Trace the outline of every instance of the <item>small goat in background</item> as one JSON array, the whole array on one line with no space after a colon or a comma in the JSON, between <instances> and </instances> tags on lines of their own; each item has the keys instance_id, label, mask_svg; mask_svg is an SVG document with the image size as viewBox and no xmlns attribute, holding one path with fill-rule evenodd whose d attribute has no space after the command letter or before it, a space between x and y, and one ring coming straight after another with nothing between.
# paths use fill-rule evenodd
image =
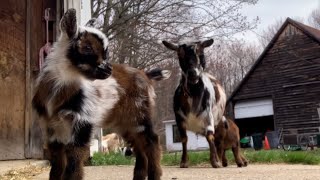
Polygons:
<instances>
[{"instance_id":1,"label":"small goat in background","mask_svg":"<svg viewBox=\"0 0 320 180\"><path fill-rule=\"evenodd\" d=\"M233 154L235 159L235 161L238 167L244 167L248 165L248 163L246 159L243 155L241 151L240 144L240 138L239 129L235 122L229 118L225 119L227 120L222 121L221 120L216 128L215 135L215 144L217 148L217 152L219 157L222 162L223 167L229 166L228 165L228 161L226 157L226 150L231 149L232 149Z\"/></svg>"},{"instance_id":2,"label":"small goat in background","mask_svg":"<svg viewBox=\"0 0 320 180\"><path fill-rule=\"evenodd\" d=\"M183 150L180 166L182 168L188 168L187 143L188 139L186 129L202 135L205 136L209 144L210 150L210 160L212 167L216 168L220 167L214 140L215 127L222 119L225 108L226 100L226 95L224 90L218 81L212 76L204 71L206 63L204 53L204 48L211 46L214 40L210 39L205 41L182 43L178 45L164 41L162 42L168 49L176 51L179 59L180 68L182 73L180 83L175 92L174 99L174 110L177 126L179 130L181 138Z\"/></svg>"},{"instance_id":3,"label":"small goat in background","mask_svg":"<svg viewBox=\"0 0 320 180\"><path fill-rule=\"evenodd\" d=\"M88 146L94 127L110 128L132 145L135 151L136 161L133 180L144 180L147 175L149 180L159 180L162 173L160 165L161 149L158 136L155 132L151 121L155 95L151 80L161 80L169 77L171 72L158 69L146 72L124 65L108 64L108 40L102 32L92 27L77 27L76 13L75 9L69 9L61 19L60 24L61 36L54 46L52 51L47 58L43 69L38 76L36 87L36 92L33 98L33 105L44 123L47 134L47 140L51 163L50 180L56 179L77 180L83 179L83 167L84 155Z\"/></svg>"}]
</instances>

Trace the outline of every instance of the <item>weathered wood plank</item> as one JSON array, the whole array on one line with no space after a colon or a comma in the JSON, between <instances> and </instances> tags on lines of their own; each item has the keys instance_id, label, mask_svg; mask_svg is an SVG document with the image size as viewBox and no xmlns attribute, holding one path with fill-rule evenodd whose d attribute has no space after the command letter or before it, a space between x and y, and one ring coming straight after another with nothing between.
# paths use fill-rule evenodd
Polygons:
<instances>
[{"instance_id":1,"label":"weathered wood plank","mask_svg":"<svg viewBox=\"0 0 320 180\"><path fill-rule=\"evenodd\" d=\"M0 36L0 112L0 160L17 159L24 159L25 157L24 151L25 139L25 123L25 89L26 85L25 78L26 73L25 69L26 57L26 48L25 44L26 38L26 30L25 26L26 18L26 1L14 0L0 1L0 27L1 31Z\"/></svg>"}]
</instances>

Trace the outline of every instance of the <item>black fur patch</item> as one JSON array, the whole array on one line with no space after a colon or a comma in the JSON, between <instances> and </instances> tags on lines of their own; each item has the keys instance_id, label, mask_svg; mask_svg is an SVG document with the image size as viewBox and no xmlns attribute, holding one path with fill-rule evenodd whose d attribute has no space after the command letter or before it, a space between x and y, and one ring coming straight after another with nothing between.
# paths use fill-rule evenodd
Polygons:
<instances>
[{"instance_id":1,"label":"black fur patch","mask_svg":"<svg viewBox=\"0 0 320 180\"><path fill-rule=\"evenodd\" d=\"M85 96L84 97L83 90L81 89L76 93L71 97L71 98L66 101L65 102L59 109L60 110L70 110L76 112L80 112L83 105Z\"/></svg>"},{"instance_id":2,"label":"black fur patch","mask_svg":"<svg viewBox=\"0 0 320 180\"><path fill-rule=\"evenodd\" d=\"M87 64L93 67L94 67L98 66L97 61L99 56L92 52L93 53L82 54L80 53L78 48L77 45L77 41L80 39L75 39L70 42L71 44L68 50L67 55L67 56L71 61L73 65L77 66L81 64Z\"/></svg>"},{"instance_id":3,"label":"black fur patch","mask_svg":"<svg viewBox=\"0 0 320 180\"><path fill-rule=\"evenodd\" d=\"M77 166L75 158L71 157L70 156L67 160L67 165L65 170L65 174L70 175L74 173L76 169L76 165Z\"/></svg>"},{"instance_id":4,"label":"black fur patch","mask_svg":"<svg viewBox=\"0 0 320 180\"><path fill-rule=\"evenodd\" d=\"M193 48L190 46L183 45L179 47L182 48L183 48L184 54L183 58L180 58L179 56L179 63L181 68L185 73L190 69L194 68L198 66L198 61L195 53Z\"/></svg>"},{"instance_id":5,"label":"black fur patch","mask_svg":"<svg viewBox=\"0 0 320 180\"><path fill-rule=\"evenodd\" d=\"M163 79L164 77L162 73L162 70L160 68L156 68L151 70L147 72L146 71L146 75L147 75L149 79L153 79L158 81Z\"/></svg>"},{"instance_id":6,"label":"black fur patch","mask_svg":"<svg viewBox=\"0 0 320 180\"><path fill-rule=\"evenodd\" d=\"M74 138L74 145L79 146L84 146L88 144L90 140L93 127L89 122L85 122L84 121L80 122L77 122L73 130Z\"/></svg>"},{"instance_id":7,"label":"black fur patch","mask_svg":"<svg viewBox=\"0 0 320 180\"><path fill-rule=\"evenodd\" d=\"M44 105L41 104L43 103L38 102L35 98L32 100L32 104L33 108L37 111L37 113L41 116L47 115L47 113L46 109Z\"/></svg>"}]
</instances>

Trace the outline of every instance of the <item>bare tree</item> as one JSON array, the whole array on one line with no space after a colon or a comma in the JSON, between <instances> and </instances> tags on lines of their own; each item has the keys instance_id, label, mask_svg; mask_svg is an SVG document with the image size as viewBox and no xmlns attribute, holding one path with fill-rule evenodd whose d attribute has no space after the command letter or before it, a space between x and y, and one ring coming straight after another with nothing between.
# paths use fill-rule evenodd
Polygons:
<instances>
[{"instance_id":1,"label":"bare tree","mask_svg":"<svg viewBox=\"0 0 320 180\"><path fill-rule=\"evenodd\" d=\"M208 70L211 74L215 75L222 83L228 96L245 76L259 56L261 51L257 45L248 44L241 40L237 40L239 41L235 41L214 47L208 54L209 55L207 59L209 61Z\"/></svg>"},{"instance_id":2,"label":"bare tree","mask_svg":"<svg viewBox=\"0 0 320 180\"><path fill-rule=\"evenodd\" d=\"M314 27L318 29L320 29L320 9L318 8L316 9L314 9L309 16L308 19L309 24Z\"/></svg>"},{"instance_id":3,"label":"bare tree","mask_svg":"<svg viewBox=\"0 0 320 180\"><path fill-rule=\"evenodd\" d=\"M162 48L158 41L165 38L169 38L177 41L184 37L202 38L208 36L218 39L228 38L236 33L255 28L257 19L249 20L237 11L245 4L255 4L258 0L233 0L229 1L221 0L148 0L91 0L92 8L92 16L102 20L101 27L111 40L111 53L112 59L120 63L127 63L135 67L142 68L149 67L157 63L167 59L167 51Z\"/></svg>"},{"instance_id":4,"label":"bare tree","mask_svg":"<svg viewBox=\"0 0 320 180\"><path fill-rule=\"evenodd\" d=\"M279 19L274 23L270 25L264 30L263 30L261 34L258 38L261 46L264 48L266 47L278 31L282 25L285 20L283 19Z\"/></svg>"}]
</instances>

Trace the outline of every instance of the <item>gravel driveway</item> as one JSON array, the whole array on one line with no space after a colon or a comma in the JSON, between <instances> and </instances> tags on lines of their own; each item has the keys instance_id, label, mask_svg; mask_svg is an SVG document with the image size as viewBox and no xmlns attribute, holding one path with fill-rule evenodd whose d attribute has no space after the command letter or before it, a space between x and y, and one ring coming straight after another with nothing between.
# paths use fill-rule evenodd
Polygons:
<instances>
[{"instance_id":1,"label":"gravel driveway","mask_svg":"<svg viewBox=\"0 0 320 180\"><path fill-rule=\"evenodd\" d=\"M204 180L208 179L229 180L257 180L261 179L266 180L313 180L320 179L320 166L300 165L249 165L248 167L242 168L238 168L235 166L231 166L227 168L214 169L210 168L197 167L193 167L186 169L181 169L177 167L163 167L163 173L162 180ZM85 180L128 180L132 179L133 170L133 166L99 166L95 167L91 166L92 167L85 167ZM48 180L48 171L35 177L35 179L40 180Z\"/></svg>"}]
</instances>

